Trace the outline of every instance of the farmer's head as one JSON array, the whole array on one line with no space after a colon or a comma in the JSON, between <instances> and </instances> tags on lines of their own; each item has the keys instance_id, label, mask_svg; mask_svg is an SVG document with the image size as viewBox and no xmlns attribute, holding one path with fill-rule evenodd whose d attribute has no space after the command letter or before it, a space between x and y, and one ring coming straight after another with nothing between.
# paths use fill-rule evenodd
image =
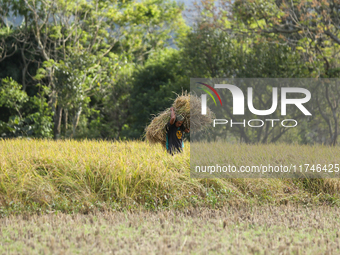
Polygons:
<instances>
[{"instance_id":1,"label":"farmer's head","mask_svg":"<svg viewBox=\"0 0 340 255\"><path fill-rule=\"evenodd\" d=\"M177 115L176 118L176 122L175 123L176 127L180 127L183 123L184 121L184 117L181 115Z\"/></svg>"}]
</instances>

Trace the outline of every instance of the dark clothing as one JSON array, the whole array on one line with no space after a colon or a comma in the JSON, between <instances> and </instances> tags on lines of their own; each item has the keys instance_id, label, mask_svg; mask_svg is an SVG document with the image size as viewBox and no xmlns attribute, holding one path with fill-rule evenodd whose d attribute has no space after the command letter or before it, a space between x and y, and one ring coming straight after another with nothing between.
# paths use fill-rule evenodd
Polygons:
<instances>
[{"instance_id":1,"label":"dark clothing","mask_svg":"<svg viewBox=\"0 0 340 255\"><path fill-rule=\"evenodd\" d=\"M172 126L170 123L170 121L166 124L165 128L166 132L166 148L169 153L172 154L175 152L182 152L182 150L184 146L183 140L184 132L185 128L183 124L179 127L176 127L175 122Z\"/></svg>"}]
</instances>

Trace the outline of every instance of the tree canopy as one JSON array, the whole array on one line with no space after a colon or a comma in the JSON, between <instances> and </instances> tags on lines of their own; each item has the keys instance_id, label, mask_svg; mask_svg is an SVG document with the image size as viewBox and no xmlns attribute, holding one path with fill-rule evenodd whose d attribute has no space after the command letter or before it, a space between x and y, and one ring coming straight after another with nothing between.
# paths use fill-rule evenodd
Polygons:
<instances>
[{"instance_id":1,"label":"tree canopy","mask_svg":"<svg viewBox=\"0 0 340 255\"><path fill-rule=\"evenodd\" d=\"M0 4L0 137L29 136L55 138L143 139L144 129L154 115L169 107L176 95L189 88L191 78L338 78L340 71L338 60L340 49L339 18L340 2L333 0L318 1L306 0L302 1L246 0L221 1L200 0L193 9L196 19L187 26L182 14L185 7L171 0L43 0L3 0ZM339 132L339 119L340 89L336 83L325 83L312 89L317 96L314 117L304 124L300 132L291 131L287 132L278 127L271 129L267 127L250 132L239 128L227 133L232 137L249 143L285 141L298 141L302 143L320 142L336 145ZM256 106L265 108L270 106L270 91L266 90L262 95L256 95Z\"/></svg>"}]
</instances>

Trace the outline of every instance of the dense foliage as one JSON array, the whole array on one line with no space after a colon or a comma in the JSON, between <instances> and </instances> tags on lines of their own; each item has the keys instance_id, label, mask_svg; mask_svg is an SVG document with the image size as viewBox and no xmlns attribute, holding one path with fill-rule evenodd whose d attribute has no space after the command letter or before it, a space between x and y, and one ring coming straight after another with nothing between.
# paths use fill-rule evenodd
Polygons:
<instances>
[{"instance_id":1,"label":"dense foliage","mask_svg":"<svg viewBox=\"0 0 340 255\"><path fill-rule=\"evenodd\" d=\"M340 68L338 60L340 40L338 28L340 6L334 1L261 1L221 1L216 6L213 1L200 1L194 10L196 19L189 28L181 15L185 7L171 0L145 0L141 1L121 0L3 0L0 4L0 137L13 137L22 136L54 138L137 139L143 137L144 128L149 123L152 116L170 106L177 94L189 89L190 77L208 78L225 77L248 78L283 78L338 77ZM318 111L300 133L275 131L272 136L268 136L234 130L229 135L249 143L259 142L296 141L303 143L321 142L336 145L339 131L339 117L340 89L336 86L318 86Z\"/></svg>"}]
</instances>

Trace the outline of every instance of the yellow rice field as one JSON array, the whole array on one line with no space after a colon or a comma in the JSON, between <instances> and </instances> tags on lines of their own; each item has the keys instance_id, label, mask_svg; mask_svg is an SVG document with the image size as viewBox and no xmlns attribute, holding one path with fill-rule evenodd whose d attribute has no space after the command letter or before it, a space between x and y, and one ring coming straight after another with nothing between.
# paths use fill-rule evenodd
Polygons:
<instances>
[{"instance_id":1,"label":"yellow rice field","mask_svg":"<svg viewBox=\"0 0 340 255\"><path fill-rule=\"evenodd\" d=\"M200 206L215 208L237 204L289 204L293 203L338 205L339 199L339 179L249 179L245 178L231 179L198 179L190 178L190 143L185 143L184 153L173 156L167 154L160 145L151 145L142 141L134 141L124 142L59 140L61 141L15 139L15 140L0 140L0 215L17 214L25 211L43 213L59 211L64 212L76 212L87 213L93 210L132 210L141 208L154 210L168 208L174 209L189 208ZM317 148L320 152L316 156L323 160L327 157L338 157L339 147L287 145L246 145L234 145L238 151L244 151L248 155L254 154L260 150L276 151L280 158L285 158L284 152L289 152L292 156L296 152L303 150L310 156ZM256 158L244 156L237 159L235 155L235 164L245 164ZM258 159L268 162L274 159L264 153ZM235 150L228 150L232 158ZM283 146L287 149L282 150Z\"/></svg>"}]
</instances>

